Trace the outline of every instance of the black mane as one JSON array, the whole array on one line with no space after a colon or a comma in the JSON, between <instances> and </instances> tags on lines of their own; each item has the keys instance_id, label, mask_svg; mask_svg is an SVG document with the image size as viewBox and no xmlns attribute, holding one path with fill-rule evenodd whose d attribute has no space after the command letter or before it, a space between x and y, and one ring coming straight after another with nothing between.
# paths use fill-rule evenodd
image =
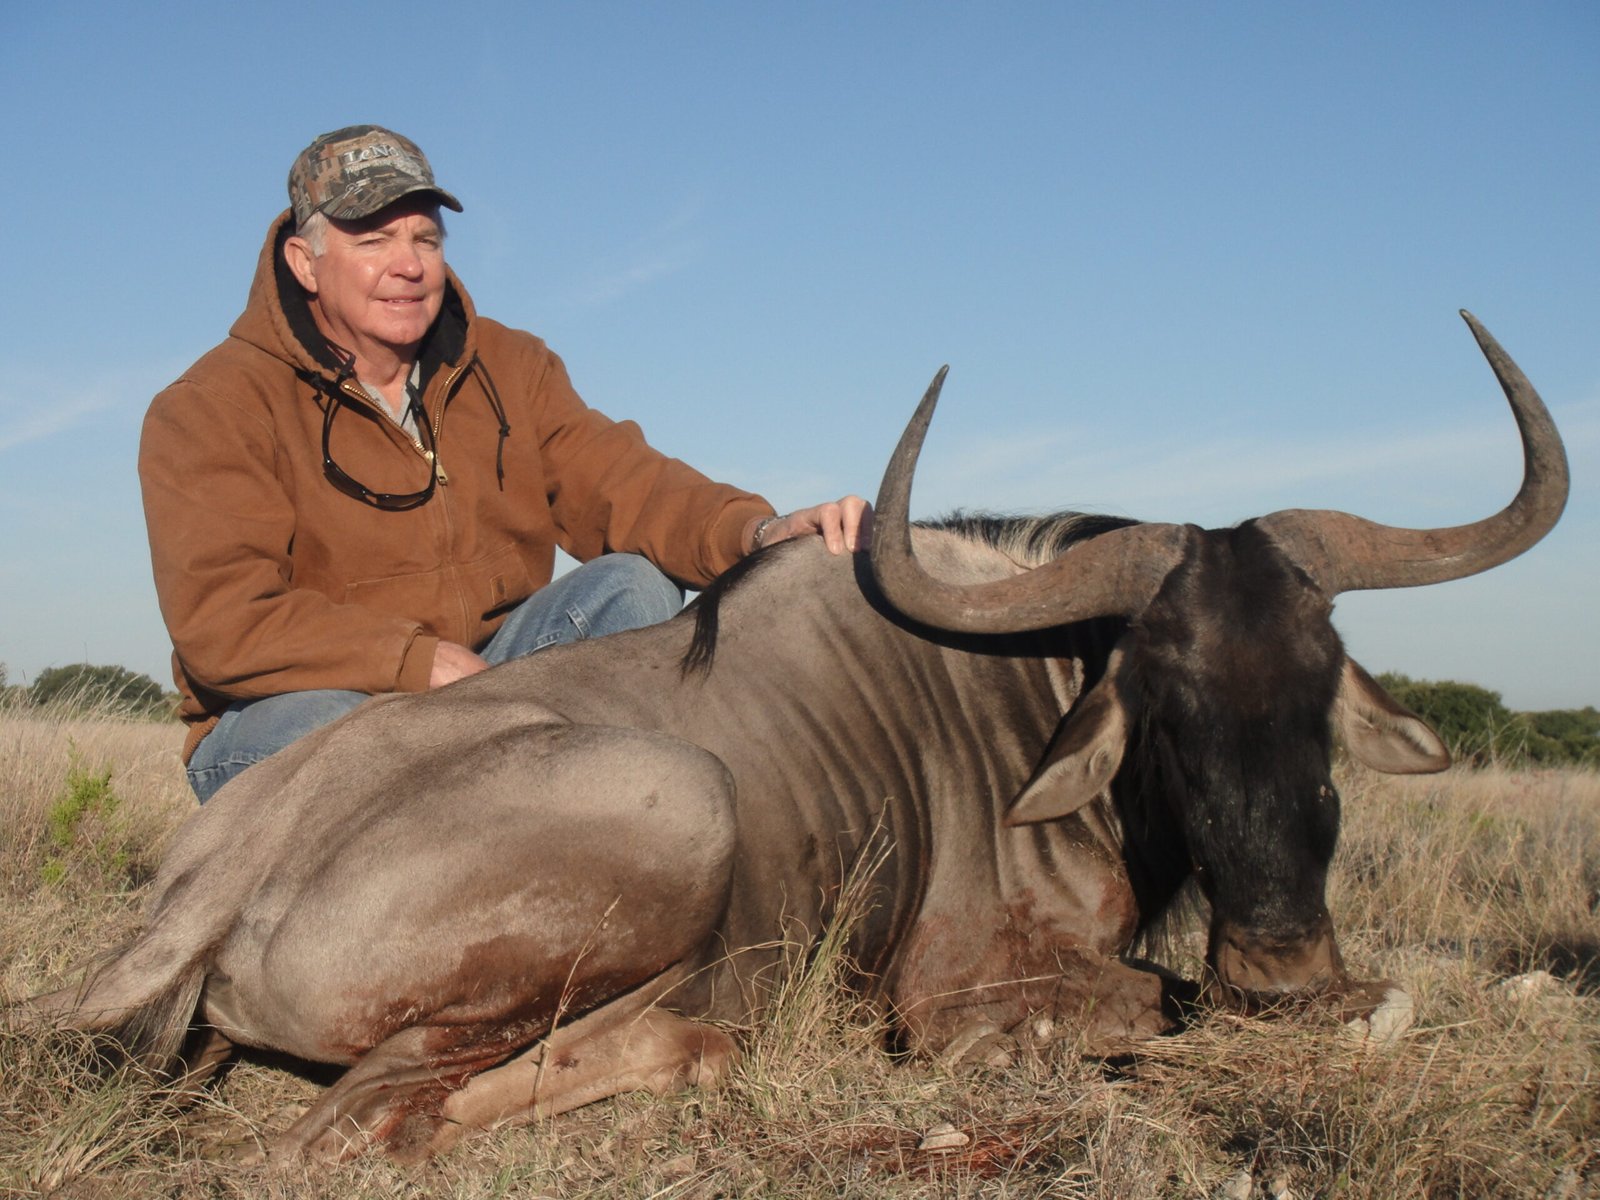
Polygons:
<instances>
[{"instance_id":1,"label":"black mane","mask_svg":"<svg viewBox=\"0 0 1600 1200\"><path fill-rule=\"evenodd\" d=\"M716 578L687 608L695 615L695 630L689 647L680 664L680 677L708 674L712 668L718 634L720 607L729 595L771 563L784 551L784 544L780 543L747 556Z\"/></svg>"},{"instance_id":2,"label":"black mane","mask_svg":"<svg viewBox=\"0 0 1600 1200\"><path fill-rule=\"evenodd\" d=\"M946 517L912 523L916 527L947 532L993 549L1023 566L1036 566L1055 558L1076 544L1112 530L1139 523L1128 518L1070 512L1038 516L1013 516L956 510ZM721 607L728 597L786 550L782 543L747 557L719 577L689 605L695 616L695 631L680 665L682 677L710 673L715 655Z\"/></svg>"},{"instance_id":3,"label":"black mane","mask_svg":"<svg viewBox=\"0 0 1600 1200\"><path fill-rule=\"evenodd\" d=\"M1076 544L1107 532L1141 523L1129 518L1066 511L1047 515L1019 516L957 510L945 517L915 524L920 527L946 531L993 548L1025 566L1036 566L1060 556Z\"/></svg>"}]
</instances>

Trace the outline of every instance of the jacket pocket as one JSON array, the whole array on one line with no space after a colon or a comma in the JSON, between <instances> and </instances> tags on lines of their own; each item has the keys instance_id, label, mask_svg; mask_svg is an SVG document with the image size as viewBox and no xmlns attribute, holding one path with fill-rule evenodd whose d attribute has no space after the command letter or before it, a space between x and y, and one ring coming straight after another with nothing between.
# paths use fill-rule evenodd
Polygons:
<instances>
[{"instance_id":1,"label":"jacket pocket","mask_svg":"<svg viewBox=\"0 0 1600 1200\"><path fill-rule=\"evenodd\" d=\"M461 570L463 588L469 597L476 597L470 603L471 610L481 620L492 620L523 601L536 590L522 557L514 545L507 545L499 550L464 565Z\"/></svg>"},{"instance_id":2,"label":"jacket pocket","mask_svg":"<svg viewBox=\"0 0 1600 1200\"><path fill-rule=\"evenodd\" d=\"M357 605L386 615L420 622L428 632L445 638L457 633L452 627L460 622L453 615L459 607L450 599L454 589L451 581L452 569L445 567L423 572L417 572L352 581L345 585L344 602Z\"/></svg>"},{"instance_id":3,"label":"jacket pocket","mask_svg":"<svg viewBox=\"0 0 1600 1200\"><path fill-rule=\"evenodd\" d=\"M469 647L477 647L492 634L503 614L535 591L528 569L514 545L508 544L498 550L467 563L447 565L437 570L356 581L346 585L345 602L420 622L429 633Z\"/></svg>"}]
</instances>

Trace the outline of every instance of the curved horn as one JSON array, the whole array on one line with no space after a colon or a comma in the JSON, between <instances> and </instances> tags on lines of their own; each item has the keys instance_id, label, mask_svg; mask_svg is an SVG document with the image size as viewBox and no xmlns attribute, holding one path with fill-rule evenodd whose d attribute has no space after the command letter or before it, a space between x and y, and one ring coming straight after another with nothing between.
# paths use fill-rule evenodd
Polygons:
<instances>
[{"instance_id":1,"label":"curved horn","mask_svg":"<svg viewBox=\"0 0 1600 1200\"><path fill-rule=\"evenodd\" d=\"M909 501L914 468L948 369L944 366L935 376L886 468L875 508L871 561L876 583L892 605L907 616L932 627L960 632L990 633L1023 632L1108 615L1129 615L1142 611L1180 556L1187 533L1180 525L1137 525L1115 530L1085 542L1058 559L1017 576L976 585L957 585L929 576L917 560L910 540Z\"/></svg>"},{"instance_id":2,"label":"curved horn","mask_svg":"<svg viewBox=\"0 0 1600 1200\"><path fill-rule=\"evenodd\" d=\"M1448 528L1415 530L1381 525L1343 512L1327 510L1282 510L1256 522L1332 596L1344 591L1419 586L1462 578L1496 567L1532 547L1554 526L1565 506L1569 488L1568 466L1562 442L1545 405L1512 359L1471 313L1462 314L1500 383L1520 430L1524 455L1524 479L1516 496L1500 513L1474 523Z\"/></svg>"}]
</instances>

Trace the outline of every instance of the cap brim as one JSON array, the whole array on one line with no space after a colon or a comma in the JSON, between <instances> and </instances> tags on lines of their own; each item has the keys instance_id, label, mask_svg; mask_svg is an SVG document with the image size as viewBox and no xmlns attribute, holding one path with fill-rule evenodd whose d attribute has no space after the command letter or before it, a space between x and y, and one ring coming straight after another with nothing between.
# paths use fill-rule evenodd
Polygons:
<instances>
[{"instance_id":1,"label":"cap brim","mask_svg":"<svg viewBox=\"0 0 1600 1200\"><path fill-rule=\"evenodd\" d=\"M435 187L427 190L438 196L443 206L459 213L464 211L462 204L451 194L441 189Z\"/></svg>"},{"instance_id":2,"label":"cap brim","mask_svg":"<svg viewBox=\"0 0 1600 1200\"><path fill-rule=\"evenodd\" d=\"M464 211L462 204L450 193L432 185L417 183L412 186L396 189L386 187L362 189L355 200L339 206L329 205L322 209L331 220L359 220L370 216L409 196L425 193L436 197L442 205L458 213Z\"/></svg>"}]
</instances>

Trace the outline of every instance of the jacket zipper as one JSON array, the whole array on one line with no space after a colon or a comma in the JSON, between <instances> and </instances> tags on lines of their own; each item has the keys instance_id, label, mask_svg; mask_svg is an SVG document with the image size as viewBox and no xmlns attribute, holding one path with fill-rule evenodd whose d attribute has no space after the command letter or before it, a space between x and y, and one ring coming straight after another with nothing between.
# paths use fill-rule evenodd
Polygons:
<instances>
[{"instance_id":1,"label":"jacket zipper","mask_svg":"<svg viewBox=\"0 0 1600 1200\"><path fill-rule=\"evenodd\" d=\"M347 379L341 383L341 389L346 395L380 411L384 416L404 432L403 427L393 420L392 416L357 380ZM438 458L436 451L427 449L417 437L407 436L416 452L430 464L440 485L448 485L449 477ZM433 444L437 449L445 405L441 403L431 426ZM458 365L446 380L443 391L447 395L457 379L466 368Z\"/></svg>"},{"instance_id":2,"label":"jacket zipper","mask_svg":"<svg viewBox=\"0 0 1600 1200\"><path fill-rule=\"evenodd\" d=\"M472 633L475 627L466 590L462 582L459 569L455 562L453 526L449 496L443 493L439 498L439 513L443 522L452 584L454 588L460 617L460 633L456 640L469 647L473 643ZM464 363L452 371L438 391L439 403L431 425L433 445L439 447L444 412L452 391L466 368ZM434 464L438 481L442 486L448 483L448 477L436 460Z\"/></svg>"},{"instance_id":3,"label":"jacket zipper","mask_svg":"<svg viewBox=\"0 0 1600 1200\"><path fill-rule=\"evenodd\" d=\"M440 435L442 428L442 422L447 400L457 381L466 369L466 363L455 368L447 378L440 392L441 401L432 423L432 441L436 450L440 443ZM447 485L449 481L447 474L433 452L423 451L433 465L439 485Z\"/></svg>"}]
</instances>

